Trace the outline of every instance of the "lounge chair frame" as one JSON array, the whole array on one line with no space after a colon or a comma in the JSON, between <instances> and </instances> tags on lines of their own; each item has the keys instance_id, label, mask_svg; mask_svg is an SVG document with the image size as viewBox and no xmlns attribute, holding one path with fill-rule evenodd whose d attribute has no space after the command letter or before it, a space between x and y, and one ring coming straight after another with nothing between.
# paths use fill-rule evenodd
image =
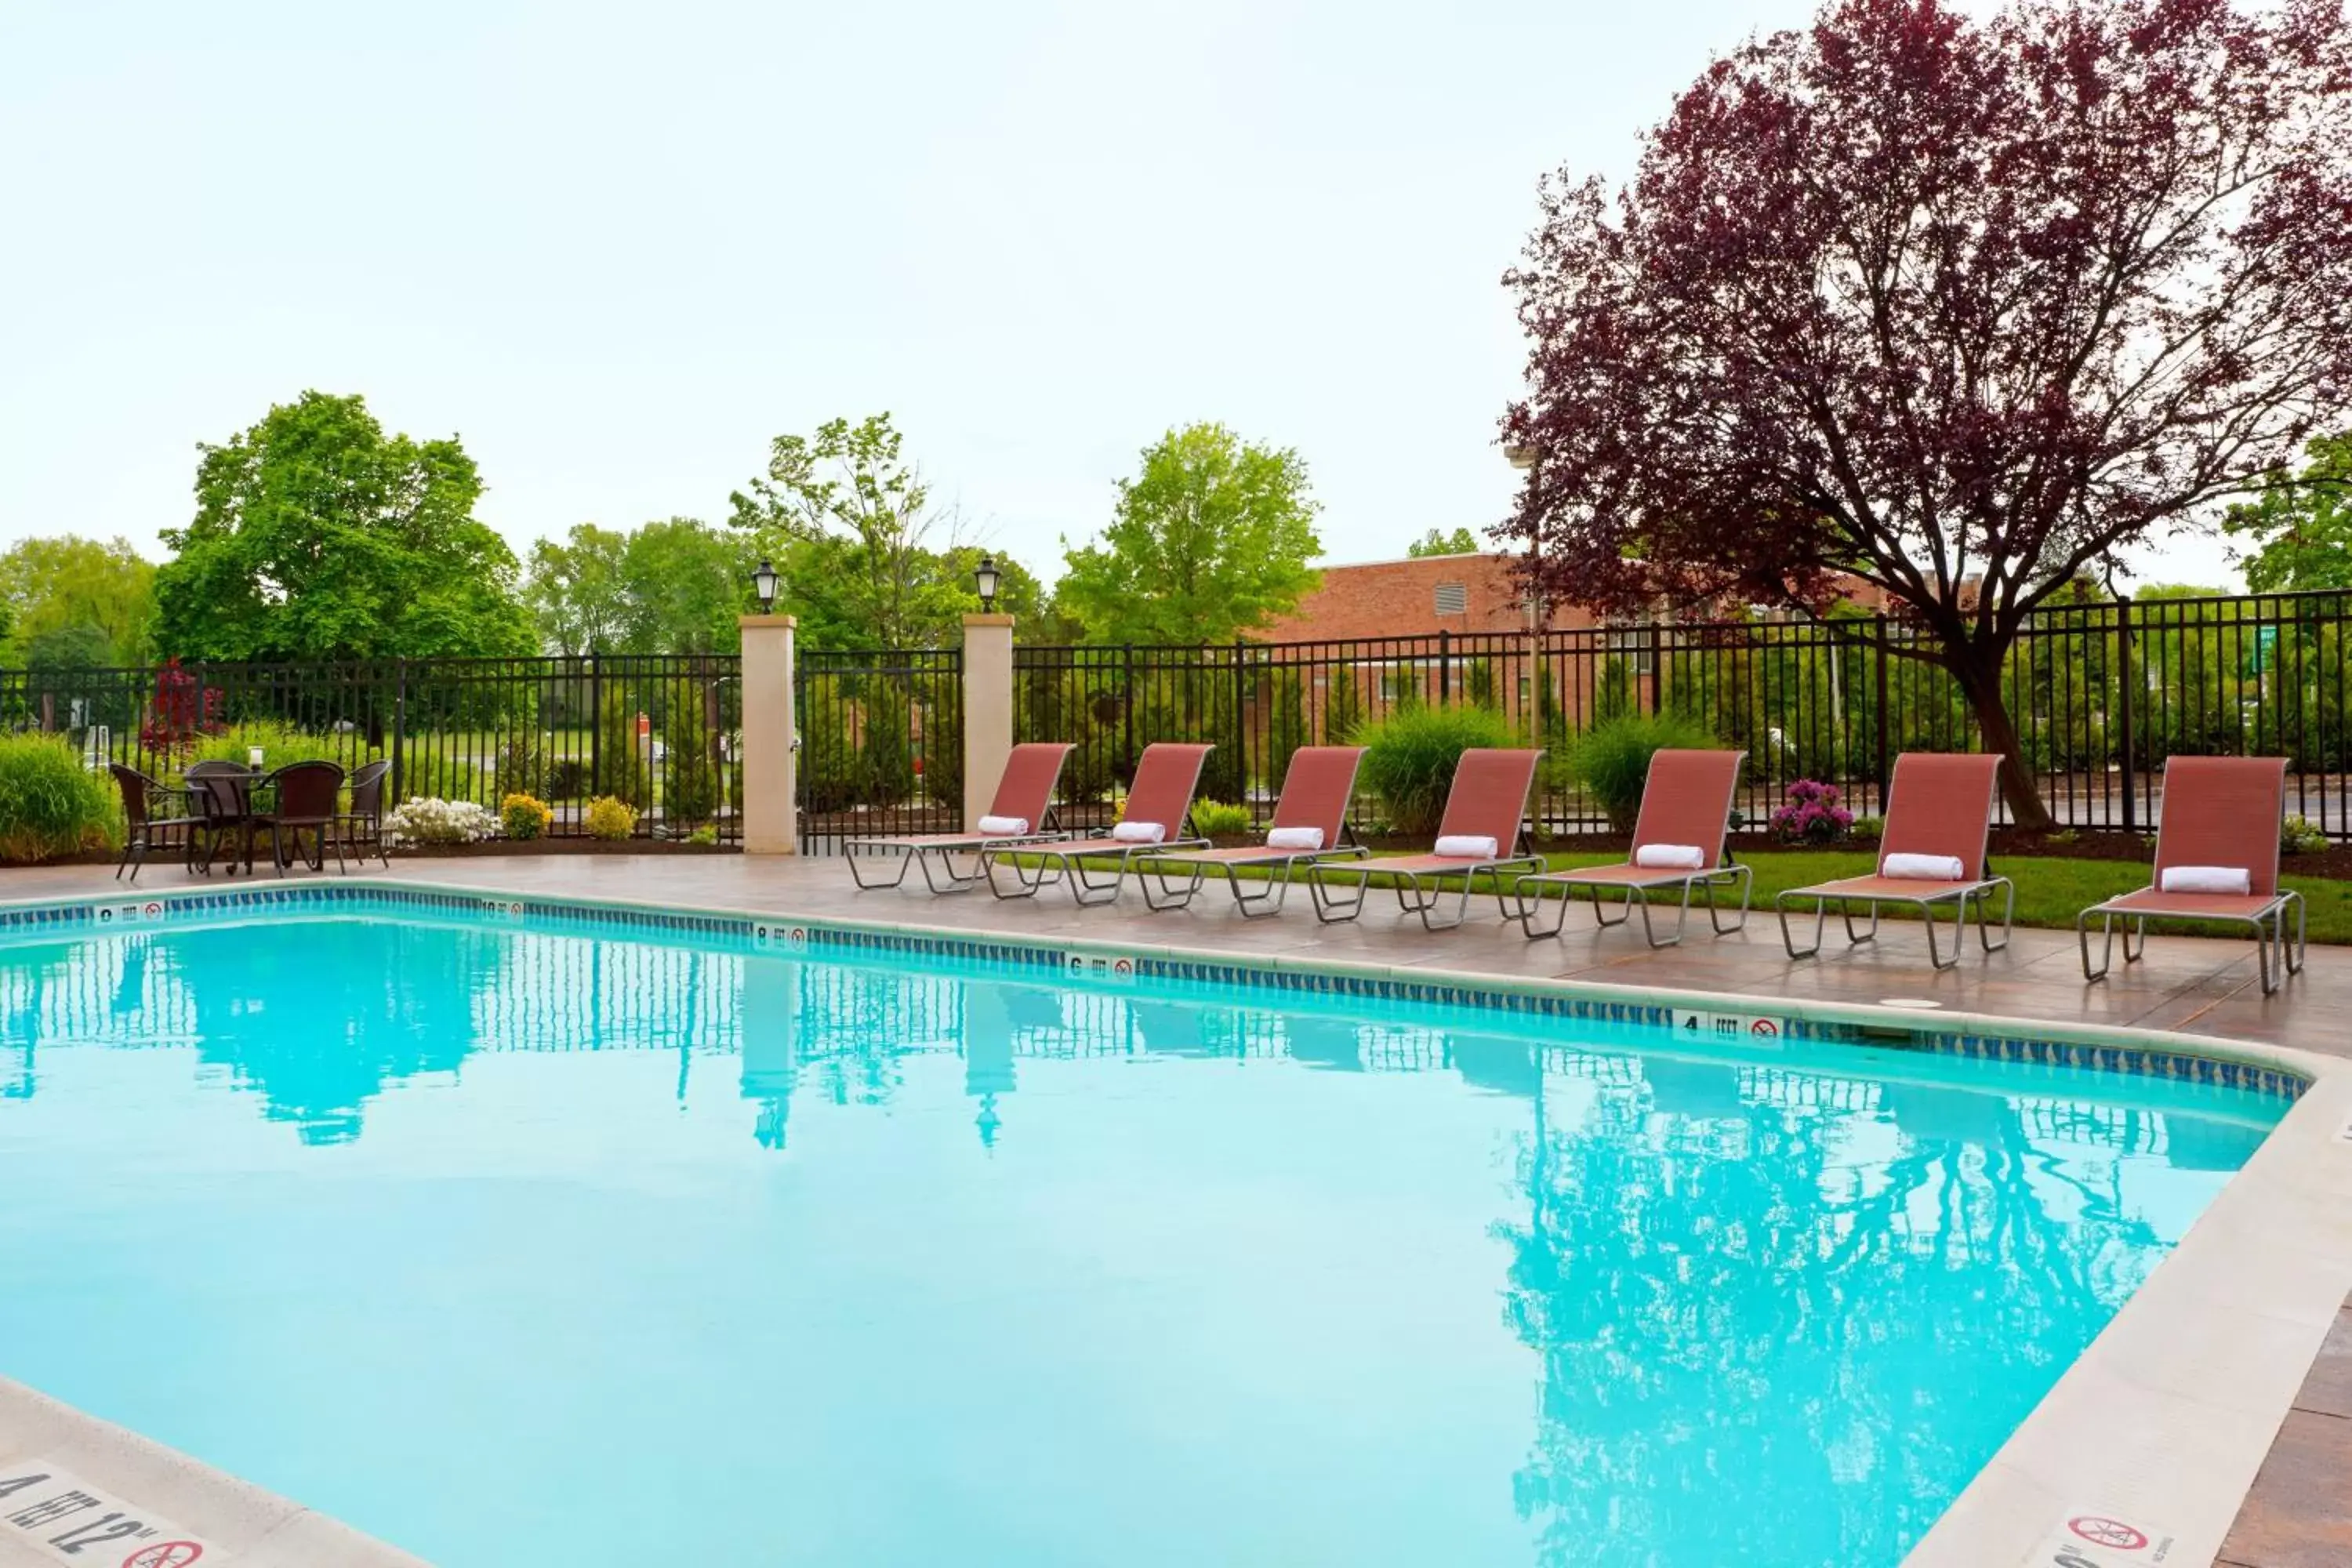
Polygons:
<instances>
[{"instance_id":1,"label":"lounge chair frame","mask_svg":"<svg viewBox=\"0 0 2352 1568\"><path fill-rule=\"evenodd\" d=\"M1272 852L1262 858L1238 861L1167 860L1155 864L1156 857L1140 857L1136 878L1148 907L1156 911L1184 909L1192 902L1212 871L1221 873L1242 915L1247 919L1268 918L1280 913L1290 887L1301 869L1327 860L1367 859L1371 853L1368 847L1354 845L1308 851ZM1238 873L1245 869L1265 870L1268 890L1251 894ZM1168 866L1189 867L1191 877L1180 884L1170 877Z\"/></svg>"},{"instance_id":2,"label":"lounge chair frame","mask_svg":"<svg viewBox=\"0 0 2352 1568\"><path fill-rule=\"evenodd\" d=\"M951 843L924 844L904 839L875 838L847 840L843 848L856 886L864 891L895 889L902 887L911 867L919 866L929 891L937 895L971 891L986 880L986 858L991 851L1067 840L1072 835L1060 830L1048 830L1012 837L966 836ZM895 854L898 861L895 877L869 879L860 868L860 862ZM958 868L957 857L967 857L972 861L969 869Z\"/></svg>"},{"instance_id":3,"label":"lounge chair frame","mask_svg":"<svg viewBox=\"0 0 2352 1568\"><path fill-rule=\"evenodd\" d=\"M2013 880L2004 876L1993 876L1971 882L1951 884L1951 890L1922 895L1888 894L1844 895L1794 889L1776 896L1775 904L1786 949L1792 959L1811 958L1820 951L1830 902L1838 903L1850 946L1876 941L1882 904L1902 904L1917 908L1926 928L1932 967L1941 972L1958 964L1972 907L1982 950L1988 954L2006 949L2012 935L2016 897ZM1791 900L1814 899L1814 928L1811 944L1800 950L1790 929L1789 915ZM1938 910L1948 902L1954 906L1954 944L1948 958L1938 946ZM1983 904L1998 889L2004 894L2000 941L1994 942ZM1870 906L1868 930L1857 931L1853 906L1858 902Z\"/></svg>"},{"instance_id":4,"label":"lounge chair frame","mask_svg":"<svg viewBox=\"0 0 2352 1568\"><path fill-rule=\"evenodd\" d=\"M1519 903L1514 917L1529 941L1560 935L1569 919L1570 890L1581 886L1592 889L1596 926L1605 930L1625 925L1638 908L1645 942L1654 949L1675 946L1683 941L1696 889L1716 935L1732 934L1743 931L1752 898L1753 868L1734 860L1727 850L1718 867L1698 873L1663 871L1654 880L1579 880L1573 873L1543 872L1521 878L1513 889ZM1654 928L1652 890L1678 889L1681 892L1675 922L1670 934L1661 938ZM1563 889L1559 918L1548 927L1538 927L1535 916L1546 900L1541 889L1555 886ZM1714 895L1717 889L1734 886L1739 890L1735 918L1727 925ZM1602 895L1622 889L1624 892L1622 911L1612 920L1606 912L1612 902Z\"/></svg>"},{"instance_id":5,"label":"lounge chair frame","mask_svg":"<svg viewBox=\"0 0 2352 1568\"><path fill-rule=\"evenodd\" d=\"M2261 909L2247 915L2210 913L2146 911L2111 900L2083 910L2077 917L2077 930L2083 969L2087 984L2104 980L2111 971L2116 933L2122 931L2125 963L2137 963L2143 955L2149 921L2240 925L2250 928L2256 944L2262 994L2273 994L2287 978L2301 973L2307 956L2307 907L2301 893L2284 889ZM2094 969L2088 931L2093 916L2099 917L2102 938L2101 958ZM2294 942L2287 941L2287 916L2294 915Z\"/></svg>"},{"instance_id":6,"label":"lounge chair frame","mask_svg":"<svg viewBox=\"0 0 2352 1568\"><path fill-rule=\"evenodd\" d=\"M1307 886L1318 921L1330 924L1360 917L1375 874L1391 875L1401 912L1418 914L1425 929L1433 931L1454 929L1465 922L1478 876L1486 875L1503 919L1515 918L1511 903L1512 889L1505 884L1504 873L1516 870L1522 875L1543 868L1543 858L1528 853L1481 860L1465 860L1459 866L1397 872L1384 871L1376 861L1349 865L1319 862L1307 867ZM1457 876L1462 881L1453 914L1433 920L1433 913L1448 893L1444 882ZM1352 899L1335 896L1327 871L1343 871L1354 879L1357 887Z\"/></svg>"},{"instance_id":7,"label":"lounge chair frame","mask_svg":"<svg viewBox=\"0 0 2352 1568\"><path fill-rule=\"evenodd\" d=\"M982 875L994 897L1005 900L1031 898L1047 887L1066 882L1076 904L1089 908L1116 900L1127 872L1144 858L1174 850L1210 847L1207 838L1189 837L1158 843L1118 844L1100 839L1076 840L1066 837L1058 843L991 850L982 856ZM1009 889L996 876L995 868L1001 863L1010 863L1014 881ZM1112 862L1108 877L1098 877L1090 862Z\"/></svg>"}]
</instances>

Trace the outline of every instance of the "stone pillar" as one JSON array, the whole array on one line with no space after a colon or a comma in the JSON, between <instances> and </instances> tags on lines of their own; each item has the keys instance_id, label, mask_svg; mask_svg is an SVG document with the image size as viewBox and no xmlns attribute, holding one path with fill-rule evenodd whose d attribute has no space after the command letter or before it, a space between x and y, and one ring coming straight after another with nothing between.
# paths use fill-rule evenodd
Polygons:
<instances>
[{"instance_id":1,"label":"stone pillar","mask_svg":"<svg viewBox=\"0 0 2352 1568\"><path fill-rule=\"evenodd\" d=\"M748 615L740 617L742 695L742 843L746 854L790 855L797 851L795 726L793 680L794 617L785 615Z\"/></svg>"},{"instance_id":2,"label":"stone pillar","mask_svg":"<svg viewBox=\"0 0 2352 1568\"><path fill-rule=\"evenodd\" d=\"M987 813L1013 742L1013 616L1000 614L973 614L963 616L963 721L964 725L963 826L966 832L977 831L978 819Z\"/></svg>"}]
</instances>

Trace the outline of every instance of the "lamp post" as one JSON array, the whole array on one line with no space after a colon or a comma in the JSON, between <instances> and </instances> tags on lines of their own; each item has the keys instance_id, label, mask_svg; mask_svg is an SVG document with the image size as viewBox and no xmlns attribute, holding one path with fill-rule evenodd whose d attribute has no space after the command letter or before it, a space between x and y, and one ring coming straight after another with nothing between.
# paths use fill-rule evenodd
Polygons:
<instances>
[{"instance_id":1,"label":"lamp post","mask_svg":"<svg viewBox=\"0 0 2352 1568\"><path fill-rule=\"evenodd\" d=\"M771 614L778 592L779 576L767 559L762 558L752 574L752 581L761 615Z\"/></svg>"},{"instance_id":2,"label":"lamp post","mask_svg":"<svg viewBox=\"0 0 2352 1568\"><path fill-rule=\"evenodd\" d=\"M1000 571L992 555L984 554L976 568L974 577L976 591L981 600L983 613L992 614L1001 579Z\"/></svg>"}]
</instances>

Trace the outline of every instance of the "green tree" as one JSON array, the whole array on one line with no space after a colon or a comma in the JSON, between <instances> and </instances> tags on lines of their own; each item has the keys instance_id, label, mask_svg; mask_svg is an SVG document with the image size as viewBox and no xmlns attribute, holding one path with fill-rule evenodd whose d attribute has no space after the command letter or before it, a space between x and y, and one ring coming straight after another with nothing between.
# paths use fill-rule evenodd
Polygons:
<instances>
[{"instance_id":1,"label":"green tree","mask_svg":"<svg viewBox=\"0 0 2352 1568\"><path fill-rule=\"evenodd\" d=\"M811 437L786 435L773 438L767 473L730 497L730 521L784 576L779 606L801 617L801 639L812 647L939 646L950 639L963 613L979 608L969 569L957 570L958 547L951 538L934 544L936 536L953 532L953 516L934 507L928 484L902 455L902 438L886 411L853 425L842 417L826 422Z\"/></svg>"},{"instance_id":2,"label":"green tree","mask_svg":"<svg viewBox=\"0 0 2352 1568\"><path fill-rule=\"evenodd\" d=\"M2352 433L2315 438L2305 450L2310 461L2299 475L2278 469L2265 478L2257 499L2228 507L2222 526L2226 535L2248 540L2254 548L2242 561L2249 587L2258 593L2289 590L2352 588Z\"/></svg>"},{"instance_id":3,"label":"green tree","mask_svg":"<svg viewBox=\"0 0 2352 1568\"><path fill-rule=\"evenodd\" d=\"M12 661L29 662L31 646L80 629L93 635L76 637L71 646L85 654L102 646L98 665L145 663L153 617L155 568L121 538L104 542L73 535L23 540L0 555L0 644L6 644L13 627Z\"/></svg>"},{"instance_id":4,"label":"green tree","mask_svg":"<svg viewBox=\"0 0 2352 1568\"><path fill-rule=\"evenodd\" d=\"M1057 603L1076 617L1093 642L1194 643L1226 641L1288 611L1318 581L1308 563L1320 551L1305 466L1295 451L1247 444L1221 424L1198 424L1171 431L1143 453L1139 475L1119 482L1116 514L1100 544L1066 549L1066 572L1057 590Z\"/></svg>"},{"instance_id":5,"label":"green tree","mask_svg":"<svg viewBox=\"0 0 2352 1568\"><path fill-rule=\"evenodd\" d=\"M518 563L503 540L473 514L484 487L474 464L455 437L422 441L386 434L359 396L333 396L311 390L221 446L200 446L195 515L187 527L163 532L176 557L157 571L155 588L162 651L186 658L225 660L511 655L535 647L531 618L514 595Z\"/></svg>"},{"instance_id":6,"label":"green tree","mask_svg":"<svg viewBox=\"0 0 2352 1568\"><path fill-rule=\"evenodd\" d=\"M625 578L625 558L630 536L593 523L573 524L564 541L539 540L531 546L521 597L536 625L542 647L571 657L620 650L628 616L628 592Z\"/></svg>"},{"instance_id":7,"label":"green tree","mask_svg":"<svg viewBox=\"0 0 2352 1568\"><path fill-rule=\"evenodd\" d=\"M1459 526L1449 532L1432 527L1422 539L1408 545L1408 555L1415 558L1444 555L1478 553L1481 546L1475 533L1467 526Z\"/></svg>"},{"instance_id":8,"label":"green tree","mask_svg":"<svg viewBox=\"0 0 2352 1568\"><path fill-rule=\"evenodd\" d=\"M624 647L635 653L668 654L731 651L740 646L739 616L752 605L750 578L753 564L742 538L688 517L646 523L629 535L622 559Z\"/></svg>"}]
</instances>

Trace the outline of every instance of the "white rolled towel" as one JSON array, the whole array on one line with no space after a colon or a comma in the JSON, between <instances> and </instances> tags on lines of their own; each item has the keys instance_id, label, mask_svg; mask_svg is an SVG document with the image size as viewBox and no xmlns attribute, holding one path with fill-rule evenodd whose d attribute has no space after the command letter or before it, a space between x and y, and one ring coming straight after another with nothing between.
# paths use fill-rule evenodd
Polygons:
<instances>
[{"instance_id":1,"label":"white rolled towel","mask_svg":"<svg viewBox=\"0 0 2352 1568\"><path fill-rule=\"evenodd\" d=\"M1497 844L1496 839L1489 836L1453 835L1437 837L1433 851L1438 857L1484 859L1493 859L1496 857Z\"/></svg>"},{"instance_id":2,"label":"white rolled towel","mask_svg":"<svg viewBox=\"0 0 2352 1568\"><path fill-rule=\"evenodd\" d=\"M1118 823L1111 828L1109 837L1115 841L1135 844L1158 844L1164 839L1166 831L1163 825L1152 822L1129 820Z\"/></svg>"},{"instance_id":3,"label":"white rolled towel","mask_svg":"<svg viewBox=\"0 0 2352 1568\"><path fill-rule=\"evenodd\" d=\"M2251 893L2251 873L2246 868L2210 866L2178 866L2166 868L2159 879L2159 890L2168 893L2192 893L2245 895Z\"/></svg>"},{"instance_id":4,"label":"white rolled towel","mask_svg":"<svg viewBox=\"0 0 2352 1568\"><path fill-rule=\"evenodd\" d=\"M1265 845L1269 849L1293 851L1317 851L1324 847L1324 833L1320 827L1273 827L1266 835Z\"/></svg>"},{"instance_id":5,"label":"white rolled towel","mask_svg":"<svg viewBox=\"0 0 2352 1568\"><path fill-rule=\"evenodd\" d=\"M1928 880L1957 882L1964 879L1966 869L1963 862L1956 857L1910 853L1891 853L1884 856L1878 874L1890 879Z\"/></svg>"},{"instance_id":6,"label":"white rolled towel","mask_svg":"<svg viewBox=\"0 0 2352 1568\"><path fill-rule=\"evenodd\" d=\"M1003 837L1024 837L1030 832L1030 823L1024 818L992 816L982 816L978 822L978 832L983 836Z\"/></svg>"},{"instance_id":7,"label":"white rolled towel","mask_svg":"<svg viewBox=\"0 0 2352 1568\"><path fill-rule=\"evenodd\" d=\"M1639 868L1667 869L1703 869L1706 865L1706 855L1703 847L1658 843L1637 846L1633 861Z\"/></svg>"}]
</instances>

